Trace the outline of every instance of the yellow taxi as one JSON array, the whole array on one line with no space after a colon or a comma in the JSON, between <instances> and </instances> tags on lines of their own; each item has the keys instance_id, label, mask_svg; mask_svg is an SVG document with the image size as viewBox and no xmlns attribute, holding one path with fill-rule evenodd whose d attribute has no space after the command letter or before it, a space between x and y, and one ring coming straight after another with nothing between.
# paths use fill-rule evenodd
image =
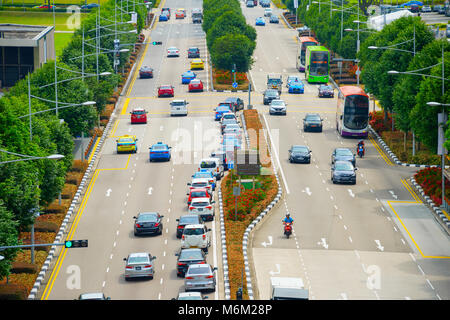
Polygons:
<instances>
[{"instance_id":1,"label":"yellow taxi","mask_svg":"<svg viewBox=\"0 0 450 320\"><path fill-rule=\"evenodd\" d=\"M120 139L116 140L117 144L117 153L128 152L136 153L138 148L137 143L138 139L133 135L125 135L120 137L118 138Z\"/></svg>"},{"instance_id":2,"label":"yellow taxi","mask_svg":"<svg viewBox=\"0 0 450 320\"><path fill-rule=\"evenodd\" d=\"M204 67L204 61L203 63L202 59L193 59L191 62L191 66L190 64L191 69L202 69L203 71Z\"/></svg>"}]
</instances>

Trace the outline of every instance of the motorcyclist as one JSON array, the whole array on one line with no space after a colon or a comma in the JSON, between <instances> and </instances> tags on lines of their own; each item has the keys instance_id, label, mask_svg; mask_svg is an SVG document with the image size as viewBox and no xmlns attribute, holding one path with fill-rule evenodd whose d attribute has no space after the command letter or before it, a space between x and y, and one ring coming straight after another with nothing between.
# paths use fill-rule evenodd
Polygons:
<instances>
[{"instance_id":1,"label":"motorcyclist","mask_svg":"<svg viewBox=\"0 0 450 320\"><path fill-rule=\"evenodd\" d=\"M357 149L358 153L359 151L360 146L362 146L363 152L363 156L365 153L365 147L364 142L363 140L359 140L358 144L357 145Z\"/></svg>"},{"instance_id":2,"label":"motorcyclist","mask_svg":"<svg viewBox=\"0 0 450 320\"><path fill-rule=\"evenodd\" d=\"M289 223L292 224L294 220L291 218L289 213L286 213L286 215L283 221L283 224Z\"/></svg>"}]
</instances>

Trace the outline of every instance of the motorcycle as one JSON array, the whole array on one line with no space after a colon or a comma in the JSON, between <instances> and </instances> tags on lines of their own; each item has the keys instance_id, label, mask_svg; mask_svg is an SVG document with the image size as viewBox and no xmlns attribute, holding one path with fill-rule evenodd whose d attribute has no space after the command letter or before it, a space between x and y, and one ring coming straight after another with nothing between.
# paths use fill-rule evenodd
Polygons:
<instances>
[{"instance_id":1,"label":"motorcycle","mask_svg":"<svg viewBox=\"0 0 450 320\"><path fill-rule=\"evenodd\" d=\"M360 158L362 158L364 156L365 152L364 146L360 144L360 145L357 146L357 153Z\"/></svg>"},{"instance_id":2,"label":"motorcycle","mask_svg":"<svg viewBox=\"0 0 450 320\"><path fill-rule=\"evenodd\" d=\"M289 239L289 238L292 233L292 223L284 223L284 236L285 234L288 239Z\"/></svg>"}]
</instances>

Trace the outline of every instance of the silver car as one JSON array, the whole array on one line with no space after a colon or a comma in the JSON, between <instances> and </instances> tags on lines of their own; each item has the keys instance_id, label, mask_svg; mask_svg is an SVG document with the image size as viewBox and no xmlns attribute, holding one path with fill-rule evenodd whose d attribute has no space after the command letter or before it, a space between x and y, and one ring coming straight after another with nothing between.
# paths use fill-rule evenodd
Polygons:
<instances>
[{"instance_id":1,"label":"silver car","mask_svg":"<svg viewBox=\"0 0 450 320\"><path fill-rule=\"evenodd\" d=\"M239 139L243 138L242 137L242 131L239 125L237 124L229 124L225 126L223 130L223 134L231 133L235 134L238 138Z\"/></svg>"},{"instance_id":2,"label":"silver car","mask_svg":"<svg viewBox=\"0 0 450 320\"><path fill-rule=\"evenodd\" d=\"M191 264L189 268L185 275L185 279L184 283L186 292L192 290L198 291L199 290L210 290L213 292L215 291L216 283L216 279L215 272L218 268L214 268L210 265L206 264Z\"/></svg>"},{"instance_id":3,"label":"silver car","mask_svg":"<svg viewBox=\"0 0 450 320\"><path fill-rule=\"evenodd\" d=\"M286 109L287 104L282 100L272 100L270 104L269 110L269 114L271 115L274 114L279 114L286 115L287 111L287 107Z\"/></svg>"},{"instance_id":4,"label":"silver car","mask_svg":"<svg viewBox=\"0 0 450 320\"><path fill-rule=\"evenodd\" d=\"M180 56L180 52L178 48L174 47L169 47L167 50L167 57L178 57Z\"/></svg>"},{"instance_id":5,"label":"silver car","mask_svg":"<svg viewBox=\"0 0 450 320\"><path fill-rule=\"evenodd\" d=\"M202 219L204 221L212 221L214 217L214 205L215 201L211 201L210 198L194 198L191 203L189 207L189 214L195 215L199 215Z\"/></svg>"},{"instance_id":6,"label":"silver car","mask_svg":"<svg viewBox=\"0 0 450 320\"><path fill-rule=\"evenodd\" d=\"M144 253L131 253L128 257L123 259L126 263L125 270L125 280L129 280L131 278L144 277L148 277L153 280L154 274L154 270L153 261L157 258L149 253L142 252Z\"/></svg>"},{"instance_id":7,"label":"silver car","mask_svg":"<svg viewBox=\"0 0 450 320\"><path fill-rule=\"evenodd\" d=\"M203 297L202 298L201 292L182 292L178 294L178 298L175 300L201 300L209 298L207 296Z\"/></svg>"}]
</instances>

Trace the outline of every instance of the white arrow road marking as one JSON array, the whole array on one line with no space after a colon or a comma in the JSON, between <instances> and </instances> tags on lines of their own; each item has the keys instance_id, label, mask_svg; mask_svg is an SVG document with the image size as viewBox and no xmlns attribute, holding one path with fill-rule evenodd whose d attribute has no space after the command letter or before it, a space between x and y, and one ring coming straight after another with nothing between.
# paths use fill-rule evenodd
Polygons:
<instances>
[{"instance_id":1,"label":"white arrow road marking","mask_svg":"<svg viewBox=\"0 0 450 320\"><path fill-rule=\"evenodd\" d=\"M353 199L355 197L355 193L354 195L351 189L348 189L348 191L351 197L352 195Z\"/></svg>"},{"instance_id":2,"label":"white arrow road marking","mask_svg":"<svg viewBox=\"0 0 450 320\"><path fill-rule=\"evenodd\" d=\"M269 271L270 275L272 276L276 274L280 274L280 264L276 264L277 272L271 271Z\"/></svg>"},{"instance_id":3,"label":"white arrow road marking","mask_svg":"<svg viewBox=\"0 0 450 320\"><path fill-rule=\"evenodd\" d=\"M326 249L328 249L328 243L327 245L326 240L325 238L321 238L321 241L316 243L319 245L321 245Z\"/></svg>"},{"instance_id":4,"label":"white arrow road marking","mask_svg":"<svg viewBox=\"0 0 450 320\"><path fill-rule=\"evenodd\" d=\"M106 196L109 197L112 191L112 190L110 187L106 192Z\"/></svg>"},{"instance_id":5,"label":"white arrow road marking","mask_svg":"<svg viewBox=\"0 0 450 320\"><path fill-rule=\"evenodd\" d=\"M151 195L152 193L152 189L154 188L150 187L148 190L148 194Z\"/></svg>"},{"instance_id":6,"label":"white arrow road marking","mask_svg":"<svg viewBox=\"0 0 450 320\"><path fill-rule=\"evenodd\" d=\"M398 199L398 196L394 194L394 191L390 190L389 189L389 194L390 192L392 196L396 199Z\"/></svg>"},{"instance_id":7,"label":"white arrow road marking","mask_svg":"<svg viewBox=\"0 0 450 320\"><path fill-rule=\"evenodd\" d=\"M377 248L381 251L384 251L384 247L382 246L381 245L380 240L375 240L376 244L377 244Z\"/></svg>"},{"instance_id":8,"label":"white arrow road marking","mask_svg":"<svg viewBox=\"0 0 450 320\"><path fill-rule=\"evenodd\" d=\"M306 192L310 197L312 193L309 188L310 187L306 187L304 191L303 189L302 192Z\"/></svg>"},{"instance_id":9,"label":"white arrow road marking","mask_svg":"<svg viewBox=\"0 0 450 320\"><path fill-rule=\"evenodd\" d=\"M165 127L161 126L160 127L160 131L163 131L163 128Z\"/></svg>"},{"instance_id":10,"label":"white arrow road marking","mask_svg":"<svg viewBox=\"0 0 450 320\"><path fill-rule=\"evenodd\" d=\"M272 238L273 240L272 236L268 236L269 241L267 244L266 242L262 242L262 245L265 247L269 245L272 245Z\"/></svg>"}]
</instances>

